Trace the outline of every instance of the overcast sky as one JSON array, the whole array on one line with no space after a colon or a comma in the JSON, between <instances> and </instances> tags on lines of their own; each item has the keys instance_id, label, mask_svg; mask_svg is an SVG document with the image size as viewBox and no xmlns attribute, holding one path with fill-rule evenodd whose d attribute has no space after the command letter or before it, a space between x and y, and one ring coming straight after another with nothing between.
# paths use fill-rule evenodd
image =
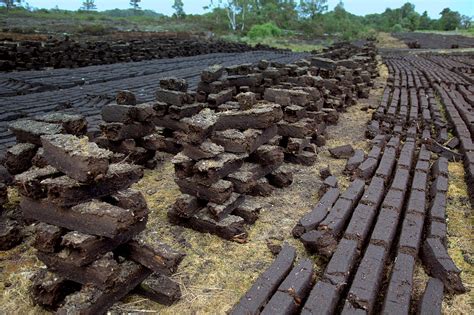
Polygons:
<instances>
[{"instance_id":1,"label":"overcast sky","mask_svg":"<svg viewBox=\"0 0 474 315\"><path fill-rule=\"evenodd\" d=\"M439 12L448 7L452 10L458 11L462 14L470 16L474 16L474 0L412 0L411 3L415 4L415 9L420 13L426 10L432 18L438 18ZM387 7L394 8L398 8L404 4L407 0L345 0L343 2L346 10L357 15L363 15L371 13L382 13ZM61 9L76 10L81 6L82 0L26 0L32 7L43 8L53 8L57 6ZM141 7L144 9L150 9L163 14L169 15L173 13L172 5L174 0L141 0ZM209 4L211 0L183 0L185 12L197 14L204 13L203 7ZM95 0L98 10L104 10L118 8L129 8L129 0ZM330 11L340 1L338 0L328 0Z\"/></svg>"}]
</instances>

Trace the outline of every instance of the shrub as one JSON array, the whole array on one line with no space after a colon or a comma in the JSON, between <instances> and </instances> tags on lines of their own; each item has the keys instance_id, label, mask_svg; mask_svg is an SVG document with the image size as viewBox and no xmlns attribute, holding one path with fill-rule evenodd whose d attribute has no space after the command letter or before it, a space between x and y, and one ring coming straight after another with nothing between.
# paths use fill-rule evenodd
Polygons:
<instances>
[{"instance_id":1,"label":"shrub","mask_svg":"<svg viewBox=\"0 0 474 315\"><path fill-rule=\"evenodd\" d=\"M404 29L403 28L400 24L395 24L392 28L392 32L394 33L398 33L403 32Z\"/></svg>"},{"instance_id":2,"label":"shrub","mask_svg":"<svg viewBox=\"0 0 474 315\"><path fill-rule=\"evenodd\" d=\"M104 35L110 33L113 29L109 27L107 27L101 24L90 24L88 25L83 25L78 29L78 33L92 35L97 35L95 36Z\"/></svg>"},{"instance_id":3,"label":"shrub","mask_svg":"<svg viewBox=\"0 0 474 315\"><path fill-rule=\"evenodd\" d=\"M263 24L259 24L252 26L252 27L247 34L249 38L253 39L262 38L273 37L277 37L281 35L282 34L282 30L272 23L267 23Z\"/></svg>"}]
</instances>

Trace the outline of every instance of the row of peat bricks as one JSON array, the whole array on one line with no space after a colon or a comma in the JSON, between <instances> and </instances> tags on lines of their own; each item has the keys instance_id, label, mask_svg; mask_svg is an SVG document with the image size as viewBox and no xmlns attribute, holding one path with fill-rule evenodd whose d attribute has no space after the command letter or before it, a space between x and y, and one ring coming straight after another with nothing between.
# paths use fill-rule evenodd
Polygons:
<instances>
[{"instance_id":1,"label":"row of peat bricks","mask_svg":"<svg viewBox=\"0 0 474 315\"><path fill-rule=\"evenodd\" d=\"M74 68L95 65L107 64L155 59L191 56L213 53L228 53L255 50L275 50L267 46L259 45L253 47L246 44L222 41L193 38L157 38L139 39L128 41L107 41L79 42L66 37L65 39L54 38L43 41L6 41L0 42L0 71L23 70L37 70L51 67L56 68Z\"/></svg>"},{"instance_id":2,"label":"row of peat bricks","mask_svg":"<svg viewBox=\"0 0 474 315\"><path fill-rule=\"evenodd\" d=\"M323 144L326 123L336 123L339 111L354 103L357 97L366 97L376 73L375 48L371 45L359 50L350 58L341 53L341 60L332 60L319 56L290 65L262 62L257 65L242 65L226 68L213 66L203 72L198 92L188 92L186 81L175 78L162 79L156 94L157 101L136 105L135 96L126 90L117 94L116 103L105 106L102 112L104 122L101 126L102 135L89 142L86 121L82 116L55 113L17 121L9 126L19 142L7 151L1 169L2 181L14 183L20 194L20 214L12 204L2 209L1 238L6 250L21 241L20 223L33 224L38 258L46 265L33 279L32 295L34 302L59 313L95 314L104 312L115 302L132 290L165 304L170 304L180 297L179 285L169 278L184 256L165 245L146 242L148 209L141 193L129 187L143 176L142 164L153 169L157 150L177 154L174 158L176 181L183 193L169 212L170 221L237 241L246 241L244 222L253 223L257 218L260 207L251 202L244 202L246 195L267 195L275 186L284 187L291 184L292 176L283 165L284 161L309 165L316 161L316 144ZM2 202L7 202L6 185L1 184ZM354 51L353 46L341 47L340 51Z\"/></svg>"},{"instance_id":3,"label":"row of peat bricks","mask_svg":"<svg viewBox=\"0 0 474 315\"><path fill-rule=\"evenodd\" d=\"M372 149L366 154L361 150L354 150L348 145L330 149L331 156L348 159L345 172L354 179L343 193L338 187L337 179L324 168L320 175L325 179L321 188L321 198L315 207L301 218L293 230L294 237L300 239L308 251L327 258L328 262L317 282L313 283L313 267L310 260L301 258L295 266L295 250L289 246L284 246L272 265L262 274L234 307L231 314L332 314L336 313L345 314L440 314L444 293L458 294L467 292L460 277L460 272L447 252L447 230L446 215L448 184L448 159L455 160L463 156L453 149L460 145L461 152L468 156L467 148L470 139L463 130L465 112L460 114L453 125L459 140L448 139L448 131L451 127L444 118L434 92L438 92L451 120L460 106L459 93L468 94L469 87L452 88L448 91L441 89L446 83L435 84L433 90L424 75L408 64L387 60L390 73L387 87L367 129L367 136L372 139ZM414 296L414 279L416 263L420 259L429 277L423 297L416 302Z\"/></svg>"}]
</instances>

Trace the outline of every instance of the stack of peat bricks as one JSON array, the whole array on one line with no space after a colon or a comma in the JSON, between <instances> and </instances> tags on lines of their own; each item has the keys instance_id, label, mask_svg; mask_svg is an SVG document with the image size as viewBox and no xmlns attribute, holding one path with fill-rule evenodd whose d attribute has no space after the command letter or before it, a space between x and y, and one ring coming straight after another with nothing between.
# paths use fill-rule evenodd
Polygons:
<instances>
[{"instance_id":1,"label":"stack of peat bricks","mask_svg":"<svg viewBox=\"0 0 474 315\"><path fill-rule=\"evenodd\" d=\"M161 110L162 104L155 102L144 103L137 105L135 96L131 91L124 90L118 92L116 98L116 102L103 106L102 111L102 118L104 122L100 124L102 135L93 140L100 146L116 153L116 158L125 161L144 166L151 169L156 166L155 154L158 148L156 144L156 129L153 121Z\"/></svg>"},{"instance_id":2,"label":"stack of peat bricks","mask_svg":"<svg viewBox=\"0 0 474 315\"><path fill-rule=\"evenodd\" d=\"M261 207L250 200L246 200L246 195L256 195L265 196L271 193L274 187L285 187L292 183L292 175L281 167L284 157L282 148L275 144L278 130L276 123L282 119L283 113L278 104L264 102L257 104L249 104L250 109L216 112L209 108L203 110L198 114L180 121L185 124L185 132L177 134L184 149L172 159L175 167L176 182L183 194L176 202L168 214L171 222L189 227L204 232L215 234L223 238L241 242L246 240L247 234L244 228L244 223L254 223Z\"/></svg>"},{"instance_id":3,"label":"stack of peat bricks","mask_svg":"<svg viewBox=\"0 0 474 315\"><path fill-rule=\"evenodd\" d=\"M42 69L46 67L63 68L74 68L92 65L108 64L120 62L140 61L144 60L166 58L224 52L238 52L254 50L277 50L268 46L258 45L254 47L241 43L191 38L167 37L159 34L156 38L151 37L146 39L125 41L105 41L79 42L69 38L52 38L45 41L26 40L22 41L0 41L0 71Z\"/></svg>"},{"instance_id":4,"label":"stack of peat bricks","mask_svg":"<svg viewBox=\"0 0 474 315\"><path fill-rule=\"evenodd\" d=\"M251 202L244 202L245 195L269 195L274 187L285 187L292 183L292 175L288 168L280 166L284 161L311 166L317 159L316 145L324 145L324 135L326 123L337 123L338 111L353 103L357 96L366 97L366 93L358 93L371 87L375 60L373 54L364 49L359 54L339 65L326 58L316 58L314 62L303 60L294 64L283 65L261 61L256 65L244 64L224 68L218 65L212 66L203 71L195 98L187 93L185 83L179 84L166 79L157 93L157 100L171 105L167 112L174 106L174 111L193 114L176 121L176 117L168 116L167 122L173 121L175 139L182 147L182 151L173 160L177 177L176 182L184 194L168 213L171 222L238 241L244 241L247 237L242 223L254 223L261 207ZM353 52L352 46L341 50ZM324 74L328 79L323 79L319 74Z\"/></svg>"},{"instance_id":5,"label":"stack of peat bricks","mask_svg":"<svg viewBox=\"0 0 474 315\"><path fill-rule=\"evenodd\" d=\"M84 135L87 130L87 123L83 116L57 113L51 113L27 119L15 121L9 125L10 130L16 135L17 144L8 149L2 159L2 164L0 168L0 207L6 202L7 194L7 186L12 183L12 175L16 175L26 171L32 167L43 167L47 164L43 156L43 150L40 137L44 135L62 134ZM2 211L2 219L0 227L1 250L8 250L19 244L23 238L23 229L24 221L20 212L13 208L11 209Z\"/></svg>"},{"instance_id":6,"label":"stack of peat bricks","mask_svg":"<svg viewBox=\"0 0 474 315\"><path fill-rule=\"evenodd\" d=\"M113 152L100 148L86 137L79 137L68 134L52 134L39 137L43 148L43 157L47 165L41 168L33 168L15 177L15 182L21 196L20 206L25 218L35 222L35 235L33 245L37 250L37 258L46 265L47 269L42 269L34 276L31 292L34 303L62 314L103 314L116 302L133 290L159 302L168 304L180 297L179 286L168 278L176 269L184 255L163 244L148 244L141 233L145 229L148 217L148 208L145 200L139 191L129 188L144 175L141 166L124 163L112 163Z\"/></svg>"}]
</instances>

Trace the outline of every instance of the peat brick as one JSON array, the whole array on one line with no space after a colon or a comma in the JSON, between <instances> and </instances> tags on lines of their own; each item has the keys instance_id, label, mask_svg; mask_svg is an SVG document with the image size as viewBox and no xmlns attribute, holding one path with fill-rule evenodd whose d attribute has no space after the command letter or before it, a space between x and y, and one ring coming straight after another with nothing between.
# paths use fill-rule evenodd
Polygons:
<instances>
[{"instance_id":1,"label":"peat brick","mask_svg":"<svg viewBox=\"0 0 474 315\"><path fill-rule=\"evenodd\" d=\"M142 123L138 122L127 124L116 122L111 123L103 123L99 126L102 132L109 140L114 141L119 141L127 139L132 139L141 138L150 134L155 131L154 124L147 122Z\"/></svg>"},{"instance_id":2,"label":"peat brick","mask_svg":"<svg viewBox=\"0 0 474 315\"><path fill-rule=\"evenodd\" d=\"M41 222L35 226L35 237L33 243L33 247L40 251L49 253L53 253L57 251L61 242L63 234L65 233L65 230L59 227Z\"/></svg>"},{"instance_id":3,"label":"peat brick","mask_svg":"<svg viewBox=\"0 0 474 315\"><path fill-rule=\"evenodd\" d=\"M185 79L182 79L174 77L169 77L161 79L160 80L160 86L162 89L169 90L177 91L186 92L188 88L188 85Z\"/></svg>"},{"instance_id":4,"label":"peat brick","mask_svg":"<svg viewBox=\"0 0 474 315\"><path fill-rule=\"evenodd\" d=\"M352 146L348 144L347 145L337 146L339 147L330 148L329 151L331 155L332 156L336 158L350 158L353 154L354 156L354 150Z\"/></svg>"},{"instance_id":5,"label":"peat brick","mask_svg":"<svg viewBox=\"0 0 474 315\"><path fill-rule=\"evenodd\" d=\"M308 298L306 302L303 307L301 314L304 315L317 315L315 314L326 315L333 314L337 306L339 300L340 292L336 286L322 281L318 281L312 289Z\"/></svg>"},{"instance_id":6,"label":"peat brick","mask_svg":"<svg viewBox=\"0 0 474 315\"><path fill-rule=\"evenodd\" d=\"M182 152L188 157L196 161L203 159L208 159L213 158L223 153L224 153L224 148L219 145L207 140L198 146L193 145L189 144L183 144L183 148Z\"/></svg>"},{"instance_id":7,"label":"peat brick","mask_svg":"<svg viewBox=\"0 0 474 315\"><path fill-rule=\"evenodd\" d=\"M131 91L125 90L120 90L122 91L118 91L116 95L116 100L117 104L122 105L135 105L136 103L136 99L135 95Z\"/></svg>"},{"instance_id":8,"label":"peat brick","mask_svg":"<svg viewBox=\"0 0 474 315\"><path fill-rule=\"evenodd\" d=\"M265 272L261 274L252 286L232 309L230 314L234 315L247 314L257 314L261 311L262 307L266 304L282 282L287 276L293 266L294 261L296 257L296 252L294 248L285 244L275 260Z\"/></svg>"},{"instance_id":9,"label":"peat brick","mask_svg":"<svg viewBox=\"0 0 474 315\"><path fill-rule=\"evenodd\" d=\"M367 238L371 230L372 224L377 213L377 206L373 205L369 205L359 204L355 209L344 235L345 238L357 241L358 245L362 246L364 242Z\"/></svg>"},{"instance_id":10,"label":"peat brick","mask_svg":"<svg viewBox=\"0 0 474 315\"><path fill-rule=\"evenodd\" d=\"M246 223L251 224L255 223L255 222L258 218L260 213L263 208L262 205L250 197L246 196L246 197L243 203L236 208L232 213L233 215L238 216L244 219Z\"/></svg>"},{"instance_id":11,"label":"peat brick","mask_svg":"<svg viewBox=\"0 0 474 315\"><path fill-rule=\"evenodd\" d=\"M378 164L378 160L373 158L368 157L364 162L359 165L356 171L356 176L362 179L366 180L370 179L373 175L376 169Z\"/></svg>"},{"instance_id":12,"label":"peat brick","mask_svg":"<svg viewBox=\"0 0 474 315\"><path fill-rule=\"evenodd\" d=\"M293 175L292 170L287 167L284 164L277 169L266 176L270 184L276 187L281 188L287 187L291 185L293 181Z\"/></svg>"},{"instance_id":13,"label":"peat brick","mask_svg":"<svg viewBox=\"0 0 474 315\"><path fill-rule=\"evenodd\" d=\"M20 194L35 199L46 197L47 192L46 188L40 183L45 179L49 178L58 177L62 175L58 170L51 166L47 166L43 168L36 168L34 167L27 171L23 173L16 175L14 182Z\"/></svg>"},{"instance_id":14,"label":"peat brick","mask_svg":"<svg viewBox=\"0 0 474 315\"><path fill-rule=\"evenodd\" d=\"M6 151L4 164L7 169L9 173L13 175L21 173L29 169L32 165L32 160L35 155L37 151L37 146L33 144L29 143L18 143Z\"/></svg>"},{"instance_id":15,"label":"peat brick","mask_svg":"<svg viewBox=\"0 0 474 315\"><path fill-rule=\"evenodd\" d=\"M40 137L44 135L50 135L64 133L65 131L61 124L40 122L32 120L19 120L10 124L9 127L12 132L16 136L17 142L21 143L25 142L34 144L39 146L41 145L41 141Z\"/></svg>"},{"instance_id":16,"label":"peat brick","mask_svg":"<svg viewBox=\"0 0 474 315\"><path fill-rule=\"evenodd\" d=\"M391 188L387 193L382 204L383 207L392 209L397 212L401 212L404 201L405 195L403 191L398 190Z\"/></svg>"},{"instance_id":17,"label":"peat brick","mask_svg":"<svg viewBox=\"0 0 474 315\"><path fill-rule=\"evenodd\" d=\"M45 268L40 268L32 278L32 284L30 294L34 304L39 305L48 309L56 310L64 298L68 295L79 289L79 285L65 279L54 273L50 272Z\"/></svg>"},{"instance_id":18,"label":"peat brick","mask_svg":"<svg viewBox=\"0 0 474 315\"><path fill-rule=\"evenodd\" d=\"M430 193L431 197L433 198L438 193L442 193L446 194L448 190L448 178L443 176L438 176L440 177L435 178L431 184Z\"/></svg>"},{"instance_id":19,"label":"peat brick","mask_svg":"<svg viewBox=\"0 0 474 315\"><path fill-rule=\"evenodd\" d=\"M429 238L438 238L445 247L447 246L447 226L445 222L432 221L429 223L429 227L427 231L426 237Z\"/></svg>"},{"instance_id":20,"label":"peat brick","mask_svg":"<svg viewBox=\"0 0 474 315\"><path fill-rule=\"evenodd\" d=\"M198 114L188 118L184 118L180 121L186 126L185 141L189 143L193 143L198 144L202 143L212 132L217 121L217 116L212 110L208 109L204 109Z\"/></svg>"},{"instance_id":21,"label":"peat brick","mask_svg":"<svg viewBox=\"0 0 474 315\"><path fill-rule=\"evenodd\" d=\"M7 218L3 218L0 222L0 251L5 251L13 248L18 245L22 241L24 236L22 232L22 228L18 222L14 220Z\"/></svg>"},{"instance_id":22,"label":"peat brick","mask_svg":"<svg viewBox=\"0 0 474 315\"><path fill-rule=\"evenodd\" d=\"M106 313L107 310L116 302L124 297L140 283L151 274L150 270L134 263L126 260L118 271L117 281L111 290L102 291L91 285L83 286L80 291L66 297L64 304L57 310L57 315L78 314L89 315Z\"/></svg>"},{"instance_id":23,"label":"peat brick","mask_svg":"<svg viewBox=\"0 0 474 315\"><path fill-rule=\"evenodd\" d=\"M435 221L444 222L446 218L446 211L447 199L446 194L442 193L437 193L432 200L431 205L429 212L430 219Z\"/></svg>"},{"instance_id":24,"label":"peat brick","mask_svg":"<svg viewBox=\"0 0 474 315\"><path fill-rule=\"evenodd\" d=\"M177 271L178 266L184 258L185 254L174 250L169 246L163 243L153 243L145 241L141 234L130 241L123 245L117 251L122 255L140 264L157 273L166 275L170 275Z\"/></svg>"},{"instance_id":25,"label":"peat brick","mask_svg":"<svg viewBox=\"0 0 474 315\"><path fill-rule=\"evenodd\" d=\"M373 177L369 185L365 191L361 198L361 202L362 204L371 205L378 207L382 201L385 191L385 183L383 179L379 177Z\"/></svg>"},{"instance_id":26,"label":"peat brick","mask_svg":"<svg viewBox=\"0 0 474 315\"><path fill-rule=\"evenodd\" d=\"M439 239L435 238L427 238L424 242L421 253L422 262L430 275L441 280L444 284L445 288L451 293L461 294L466 292L466 288L464 286L460 277L461 272L456 266L443 245Z\"/></svg>"},{"instance_id":27,"label":"peat brick","mask_svg":"<svg viewBox=\"0 0 474 315\"><path fill-rule=\"evenodd\" d=\"M411 190L409 199L407 207L407 213L417 213L421 215L424 215L426 211L426 194L424 191L416 190Z\"/></svg>"},{"instance_id":28,"label":"peat brick","mask_svg":"<svg viewBox=\"0 0 474 315\"><path fill-rule=\"evenodd\" d=\"M448 161L446 158L442 157L440 157L433 165L431 171L431 175L434 179L441 176L446 177L448 177L449 173L448 166Z\"/></svg>"},{"instance_id":29,"label":"peat brick","mask_svg":"<svg viewBox=\"0 0 474 315\"><path fill-rule=\"evenodd\" d=\"M283 113L279 104L265 104L245 111L230 111L219 113L217 119L216 126L216 130L235 129L239 129L244 130L253 128L254 129L263 129L268 128L279 121L283 118Z\"/></svg>"},{"instance_id":30,"label":"peat brick","mask_svg":"<svg viewBox=\"0 0 474 315\"><path fill-rule=\"evenodd\" d=\"M188 178L183 179L176 179L175 181L179 187L182 192L191 195L195 196L198 198L207 200L214 203L221 204L230 198L233 190L233 186L232 182L225 180L219 180L210 186L203 185L195 182Z\"/></svg>"},{"instance_id":31,"label":"peat brick","mask_svg":"<svg viewBox=\"0 0 474 315\"><path fill-rule=\"evenodd\" d=\"M210 202L207 204L207 208L208 208L210 213L218 220L222 219L226 216L231 213L238 207L242 204L245 199L245 196L236 193L232 193L229 199L222 204L218 204Z\"/></svg>"},{"instance_id":32,"label":"peat brick","mask_svg":"<svg viewBox=\"0 0 474 315\"><path fill-rule=\"evenodd\" d=\"M414 257L417 257L423 233L424 220L424 216L416 213L407 213L404 219L400 236L399 245L399 253L403 253L411 255Z\"/></svg>"},{"instance_id":33,"label":"peat brick","mask_svg":"<svg viewBox=\"0 0 474 315\"><path fill-rule=\"evenodd\" d=\"M181 292L179 284L168 277L162 274L154 273L148 277L135 289L134 293L138 294L147 298L157 303L169 306L173 304L181 298Z\"/></svg>"},{"instance_id":34,"label":"peat brick","mask_svg":"<svg viewBox=\"0 0 474 315\"><path fill-rule=\"evenodd\" d=\"M75 114L69 114L54 112L55 113L50 113L43 115L35 117L35 120L50 123L61 124L63 127L66 133L76 135L78 136L83 135L87 132L87 121L84 116Z\"/></svg>"},{"instance_id":35,"label":"peat brick","mask_svg":"<svg viewBox=\"0 0 474 315\"><path fill-rule=\"evenodd\" d=\"M425 290L418 304L417 314L422 315L442 315L441 308L444 295L444 285L442 281L436 278L430 278L427 283Z\"/></svg>"},{"instance_id":36,"label":"peat brick","mask_svg":"<svg viewBox=\"0 0 474 315\"><path fill-rule=\"evenodd\" d=\"M349 158L345 167L345 171L349 173L350 173L354 172L357 168L365 159L365 154L363 150L357 149L354 151L354 155Z\"/></svg>"},{"instance_id":37,"label":"peat brick","mask_svg":"<svg viewBox=\"0 0 474 315\"><path fill-rule=\"evenodd\" d=\"M101 111L102 119L106 122L132 123L136 119L137 111L136 106L121 105L115 104L108 104L103 106Z\"/></svg>"},{"instance_id":38,"label":"peat brick","mask_svg":"<svg viewBox=\"0 0 474 315\"><path fill-rule=\"evenodd\" d=\"M284 314L292 314L298 311L302 300L306 297L311 287L311 283L313 274L313 262L309 259L302 259L290 272L288 275L278 288L276 292L265 306L261 313L262 314L272 315L277 313Z\"/></svg>"},{"instance_id":39,"label":"peat brick","mask_svg":"<svg viewBox=\"0 0 474 315\"><path fill-rule=\"evenodd\" d=\"M140 166L123 163L110 164L106 175L102 178L97 180L93 183L89 184L83 184L67 176L60 176L60 177L44 179L40 183L43 188L47 193L48 201L62 207L72 206L95 198L100 198L114 193L120 190L126 189L143 177L143 170Z\"/></svg>"},{"instance_id":40,"label":"peat brick","mask_svg":"<svg viewBox=\"0 0 474 315\"><path fill-rule=\"evenodd\" d=\"M358 249L358 243L354 240L350 240L343 238L339 243L337 248L327 266L325 270L323 275L323 279L338 287L338 290L343 290L348 281L351 272L355 265L360 253Z\"/></svg>"},{"instance_id":41,"label":"peat brick","mask_svg":"<svg viewBox=\"0 0 474 315\"><path fill-rule=\"evenodd\" d=\"M367 249L363 257L353 281L348 294L348 301L356 307L365 310L368 314L372 313L373 308L377 299L382 281L386 254L388 250L381 246L370 244Z\"/></svg>"},{"instance_id":42,"label":"peat brick","mask_svg":"<svg viewBox=\"0 0 474 315\"><path fill-rule=\"evenodd\" d=\"M303 233L307 232L316 228L321 221L323 221L329 211L338 198L340 193L339 189L333 188L327 191L312 210L304 215L298 222L291 233L296 237L300 237Z\"/></svg>"},{"instance_id":43,"label":"peat brick","mask_svg":"<svg viewBox=\"0 0 474 315\"><path fill-rule=\"evenodd\" d=\"M410 174L409 170L398 168L395 173L395 175L392 182L391 189L396 189L401 191L406 192L408 188L410 178Z\"/></svg>"},{"instance_id":44,"label":"peat brick","mask_svg":"<svg viewBox=\"0 0 474 315\"><path fill-rule=\"evenodd\" d=\"M382 208L377 219L374 229L372 233L370 242L375 245L384 247L388 250L391 246L396 234L400 213L391 209L386 208Z\"/></svg>"},{"instance_id":45,"label":"peat brick","mask_svg":"<svg viewBox=\"0 0 474 315\"><path fill-rule=\"evenodd\" d=\"M409 314L411 298L413 286L413 276L416 262L415 257L401 253L399 253L395 260L387 292L385 296L382 313L385 314Z\"/></svg>"},{"instance_id":46,"label":"peat brick","mask_svg":"<svg viewBox=\"0 0 474 315\"><path fill-rule=\"evenodd\" d=\"M97 176L106 174L109 166L109 162L112 152L98 147L95 142L89 142L88 138L79 138L73 135L59 134L60 135L42 136L42 141L45 159L49 164L70 177L80 182L89 182L95 179Z\"/></svg>"}]
</instances>

